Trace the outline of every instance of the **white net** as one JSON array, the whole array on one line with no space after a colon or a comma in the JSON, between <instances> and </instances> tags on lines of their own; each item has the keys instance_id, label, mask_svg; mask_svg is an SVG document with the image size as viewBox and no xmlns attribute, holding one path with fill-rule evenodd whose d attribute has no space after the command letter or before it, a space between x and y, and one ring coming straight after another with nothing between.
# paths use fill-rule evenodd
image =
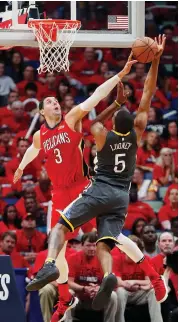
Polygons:
<instances>
[{"instance_id":1,"label":"white net","mask_svg":"<svg viewBox=\"0 0 179 322\"><path fill-rule=\"evenodd\" d=\"M40 51L40 65L38 69L38 73L44 73L48 72L53 73L54 70L58 72L63 71L69 71L69 62L68 58L69 54L69 50L75 39L76 33L79 30L80 26L78 21L71 22L67 22L63 23L63 27L60 27L58 23L52 22L48 25L45 24L45 22L39 22L38 25L34 23L30 20L30 25L38 42Z\"/></svg>"}]
</instances>

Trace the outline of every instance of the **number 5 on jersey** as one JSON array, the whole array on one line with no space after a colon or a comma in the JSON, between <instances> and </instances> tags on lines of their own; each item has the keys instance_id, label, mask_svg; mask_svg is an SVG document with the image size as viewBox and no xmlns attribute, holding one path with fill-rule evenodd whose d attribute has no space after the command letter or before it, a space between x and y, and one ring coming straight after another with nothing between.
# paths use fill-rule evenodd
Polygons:
<instances>
[{"instance_id":1,"label":"number 5 on jersey","mask_svg":"<svg viewBox=\"0 0 179 322\"><path fill-rule=\"evenodd\" d=\"M55 149L54 150L55 158L55 162L59 164L60 163L62 163L62 157L59 149L57 148Z\"/></svg>"},{"instance_id":2,"label":"number 5 on jersey","mask_svg":"<svg viewBox=\"0 0 179 322\"><path fill-rule=\"evenodd\" d=\"M120 173L124 171L125 167L125 161L123 160L121 160L121 158L126 156L125 152L124 154L116 154L115 157L115 163L114 172L116 173Z\"/></svg>"}]
</instances>

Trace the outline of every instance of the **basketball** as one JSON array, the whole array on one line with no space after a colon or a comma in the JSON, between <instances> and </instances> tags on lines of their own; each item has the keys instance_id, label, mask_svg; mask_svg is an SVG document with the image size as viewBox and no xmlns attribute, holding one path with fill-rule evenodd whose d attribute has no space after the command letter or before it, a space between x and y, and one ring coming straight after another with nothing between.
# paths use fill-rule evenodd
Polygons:
<instances>
[{"instance_id":1,"label":"basketball","mask_svg":"<svg viewBox=\"0 0 179 322\"><path fill-rule=\"evenodd\" d=\"M138 62L143 63L147 63L151 62L154 58L156 53L157 53L158 49L156 42L151 38L147 37L142 37L144 38L137 38L135 42L134 42L132 46L132 50L134 58L138 60Z\"/></svg>"}]
</instances>

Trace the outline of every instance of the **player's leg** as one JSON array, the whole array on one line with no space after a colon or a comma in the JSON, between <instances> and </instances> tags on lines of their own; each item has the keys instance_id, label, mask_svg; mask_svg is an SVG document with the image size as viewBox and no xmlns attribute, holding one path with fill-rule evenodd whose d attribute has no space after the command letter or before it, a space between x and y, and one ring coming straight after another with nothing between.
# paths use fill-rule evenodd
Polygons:
<instances>
[{"instance_id":1,"label":"player's leg","mask_svg":"<svg viewBox=\"0 0 179 322\"><path fill-rule=\"evenodd\" d=\"M91 191L92 197L89 192L89 194L85 194L77 199L77 200L67 207L61 216L60 220L52 230L48 248L48 256L45 264L42 268L37 274L35 278L28 284L27 289L29 291L38 290L44 286L48 283L53 281L59 278L59 271L55 264L55 261L59 253L62 249L65 243L65 236L69 231L74 232L75 228L76 228L96 217L96 215L100 213L101 207L100 202L93 196L97 195L96 187L90 187Z\"/></svg>"},{"instance_id":2,"label":"player's leg","mask_svg":"<svg viewBox=\"0 0 179 322\"><path fill-rule=\"evenodd\" d=\"M155 292L156 298L159 303L161 303L166 300L167 296L168 296L167 292L167 288L163 279L154 269L148 260L141 251L135 243L130 239L125 236L121 233L116 238L118 242L116 245L119 249L125 253L136 263L137 263L145 274L145 275L149 277L155 290Z\"/></svg>"}]
</instances>

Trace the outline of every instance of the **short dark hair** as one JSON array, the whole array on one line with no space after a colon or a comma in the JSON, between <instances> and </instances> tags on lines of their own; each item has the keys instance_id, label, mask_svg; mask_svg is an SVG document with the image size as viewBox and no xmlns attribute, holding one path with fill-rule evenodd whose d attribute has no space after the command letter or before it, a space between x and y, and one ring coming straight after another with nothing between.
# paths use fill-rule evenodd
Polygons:
<instances>
[{"instance_id":1,"label":"short dark hair","mask_svg":"<svg viewBox=\"0 0 179 322\"><path fill-rule=\"evenodd\" d=\"M96 243L98 238L97 235L97 233L95 232L89 232L91 233L87 233L82 236L82 239L81 242L83 246L86 240L87 241L91 243Z\"/></svg>"},{"instance_id":2,"label":"short dark hair","mask_svg":"<svg viewBox=\"0 0 179 322\"><path fill-rule=\"evenodd\" d=\"M25 142L29 143L30 146L30 142L27 138L23 137L19 137L17 140L17 147L21 141L25 141Z\"/></svg>"},{"instance_id":3,"label":"short dark hair","mask_svg":"<svg viewBox=\"0 0 179 322\"><path fill-rule=\"evenodd\" d=\"M40 101L39 106L39 110L41 111L44 107L44 102L47 97L55 97L53 96L49 96L51 95L45 97Z\"/></svg>"},{"instance_id":4,"label":"short dark hair","mask_svg":"<svg viewBox=\"0 0 179 322\"><path fill-rule=\"evenodd\" d=\"M25 91L30 90L32 90L36 92L38 91L37 85L33 82L28 82L30 83L27 83L25 87Z\"/></svg>"},{"instance_id":5,"label":"short dark hair","mask_svg":"<svg viewBox=\"0 0 179 322\"><path fill-rule=\"evenodd\" d=\"M115 116L114 122L115 126L115 130L120 133L125 134L131 131L134 126L134 119L132 115L126 110L124 109L122 109L118 111L118 112Z\"/></svg>"},{"instance_id":6,"label":"short dark hair","mask_svg":"<svg viewBox=\"0 0 179 322\"><path fill-rule=\"evenodd\" d=\"M17 242L17 237L15 233L11 231L6 231L8 232L3 233L1 237L1 241L2 241L7 237L9 236L16 241L14 242Z\"/></svg>"}]
</instances>

